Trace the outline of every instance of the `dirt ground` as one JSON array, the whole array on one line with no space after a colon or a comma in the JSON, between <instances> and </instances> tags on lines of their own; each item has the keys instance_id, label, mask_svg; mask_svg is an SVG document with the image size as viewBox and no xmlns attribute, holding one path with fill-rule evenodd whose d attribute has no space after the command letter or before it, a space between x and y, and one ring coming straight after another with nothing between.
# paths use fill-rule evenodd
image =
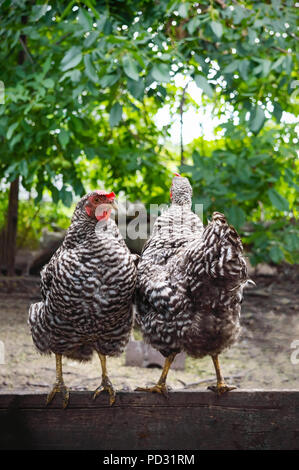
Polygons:
<instances>
[{"instance_id":1,"label":"dirt ground","mask_svg":"<svg viewBox=\"0 0 299 470\"><path fill-rule=\"evenodd\" d=\"M265 275L251 275L257 286L245 290L245 297L242 308L242 322L243 330L239 341L229 350L223 353L220 359L223 373L227 380L240 388L269 389L299 389L299 328L297 300L299 271L298 267L288 267L284 266L276 272ZM47 391L55 379L55 357L40 356L34 348L27 324L28 308L30 303L40 300L38 278L16 278L8 280L2 276L0 280L0 338L5 350L5 363L0 365L0 390L24 390ZM196 389L205 388L215 381L213 365L209 357L198 360L187 357L184 371L170 371L168 382L172 389ZM158 378L161 372L156 368L142 368L125 366L125 352L120 358L108 358L109 376L116 389L132 390L137 386L152 385ZM63 366L65 382L73 390L94 390L100 383L100 366L98 358L95 354L91 362L83 364L64 358ZM298 364L292 363L291 355L296 358L296 352L292 343L297 340Z\"/></svg>"}]
</instances>

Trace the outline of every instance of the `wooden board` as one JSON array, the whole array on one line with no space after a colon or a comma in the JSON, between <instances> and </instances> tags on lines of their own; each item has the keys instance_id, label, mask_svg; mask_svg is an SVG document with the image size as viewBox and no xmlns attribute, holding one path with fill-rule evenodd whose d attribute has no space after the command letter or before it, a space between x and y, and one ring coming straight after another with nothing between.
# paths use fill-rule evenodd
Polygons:
<instances>
[{"instance_id":1,"label":"wooden board","mask_svg":"<svg viewBox=\"0 0 299 470\"><path fill-rule=\"evenodd\" d=\"M45 406L46 395L35 393L14 393L0 392L0 449L55 449L158 450L247 449L299 449L299 391L286 390L276 391L240 390L218 397L211 392L205 391L192 391L170 392L168 400L159 395L140 392L118 392L115 404L110 408L107 394L103 394L93 401L90 392L71 392L69 407L65 410L61 408L61 398L59 393L49 406Z\"/></svg>"}]
</instances>

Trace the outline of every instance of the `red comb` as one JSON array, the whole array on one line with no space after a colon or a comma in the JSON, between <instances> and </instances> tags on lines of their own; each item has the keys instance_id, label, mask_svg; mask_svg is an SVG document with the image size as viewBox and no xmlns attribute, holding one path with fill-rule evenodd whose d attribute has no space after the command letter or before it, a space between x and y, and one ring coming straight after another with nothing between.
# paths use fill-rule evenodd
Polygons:
<instances>
[{"instance_id":1,"label":"red comb","mask_svg":"<svg viewBox=\"0 0 299 470\"><path fill-rule=\"evenodd\" d=\"M111 193L107 193L106 196L108 199L115 199L115 193L113 192L109 192Z\"/></svg>"},{"instance_id":2,"label":"red comb","mask_svg":"<svg viewBox=\"0 0 299 470\"><path fill-rule=\"evenodd\" d=\"M181 175L177 173L174 173L174 176L181 177Z\"/></svg>"},{"instance_id":3,"label":"red comb","mask_svg":"<svg viewBox=\"0 0 299 470\"><path fill-rule=\"evenodd\" d=\"M114 199L115 197L115 193L113 192L107 193L106 191L102 190L96 190L95 192L100 195L104 195L105 196L110 200L110 199Z\"/></svg>"}]
</instances>

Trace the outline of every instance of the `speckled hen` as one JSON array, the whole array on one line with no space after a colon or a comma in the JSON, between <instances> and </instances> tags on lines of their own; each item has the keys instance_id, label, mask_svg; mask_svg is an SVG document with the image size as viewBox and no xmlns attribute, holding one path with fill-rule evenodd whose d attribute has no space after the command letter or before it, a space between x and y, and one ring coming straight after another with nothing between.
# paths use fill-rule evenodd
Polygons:
<instances>
[{"instance_id":1,"label":"speckled hen","mask_svg":"<svg viewBox=\"0 0 299 470\"><path fill-rule=\"evenodd\" d=\"M66 407L69 399L69 392L63 381L62 370L62 356L81 361L90 360L94 351L98 352L102 368L102 382L94 394L94 399L103 389L109 392L111 405L115 399L115 392L107 374L106 365L106 356L120 355L127 343L133 323L132 300L136 279L135 255L131 255L115 223L110 217L112 208L115 203L115 194L103 191L94 191L84 196L78 203L62 244L41 272L41 289L43 301L30 305L29 316L29 323L34 344L40 353L47 354L54 353L56 357L56 382L47 399L47 404L52 400L56 392L63 392L63 406Z\"/></svg>"},{"instance_id":2,"label":"speckled hen","mask_svg":"<svg viewBox=\"0 0 299 470\"><path fill-rule=\"evenodd\" d=\"M243 289L248 281L246 264L242 252L241 241L235 229L227 223L224 215L218 212L214 212L211 220L205 228L200 219L191 211L192 189L187 178L176 175L173 179L170 195L172 200L171 206L156 220L151 237L145 244L138 266L136 290L137 321L146 341L161 352L166 359L162 374L157 384L150 388L139 389L167 394L166 378L171 364L177 353L184 351L197 359L210 354L214 363L218 384L210 389L220 394L233 388L226 385L221 374L218 355L236 341L240 331L240 313Z\"/></svg>"}]
</instances>

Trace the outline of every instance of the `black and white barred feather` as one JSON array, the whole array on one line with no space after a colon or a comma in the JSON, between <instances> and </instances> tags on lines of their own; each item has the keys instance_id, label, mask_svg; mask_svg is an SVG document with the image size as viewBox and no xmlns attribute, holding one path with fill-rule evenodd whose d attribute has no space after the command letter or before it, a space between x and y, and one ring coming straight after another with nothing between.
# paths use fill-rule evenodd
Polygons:
<instances>
[{"instance_id":1,"label":"black and white barred feather","mask_svg":"<svg viewBox=\"0 0 299 470\"><path fill-rule=\"evenodd\" d=\"M233 227L229 226L222 214L215 212L211 222L204 228L202 222L191 210L191 200L192 192L188 179L177 176L173 179L172 190L172 205L156 221L152 235L145 245L138 267L136 291L135 295L137 311L136 318L146 341L150 343L166 357L173 352L185 351L196 358L209 354L218 354L233 343L238 337L240 330L240 307L243 289L248 279L246 266L242 251L241 240Z\"/></svg>"},{"instance_id":2,"label":"black and white barred feather","mask_svg":"<svg viewBox=\"0 0 299 470\"><path fill-rule=\"evenodd\" d=\"M69 228L62 244L41 272L41 289L43 300L30 306L29 320L33 341L39 352L44 354L55 353L82 361L90 359L94 349L104 355L117 355L123 351L128 341L133 321L132 300L136 279L136 268L133 257L129 251L114 221L110 219L104 223L98 223L96 219L88 216L84 209L87 200L93 192L82 198L77 205Z\"/></svg>"}]
</instances>

